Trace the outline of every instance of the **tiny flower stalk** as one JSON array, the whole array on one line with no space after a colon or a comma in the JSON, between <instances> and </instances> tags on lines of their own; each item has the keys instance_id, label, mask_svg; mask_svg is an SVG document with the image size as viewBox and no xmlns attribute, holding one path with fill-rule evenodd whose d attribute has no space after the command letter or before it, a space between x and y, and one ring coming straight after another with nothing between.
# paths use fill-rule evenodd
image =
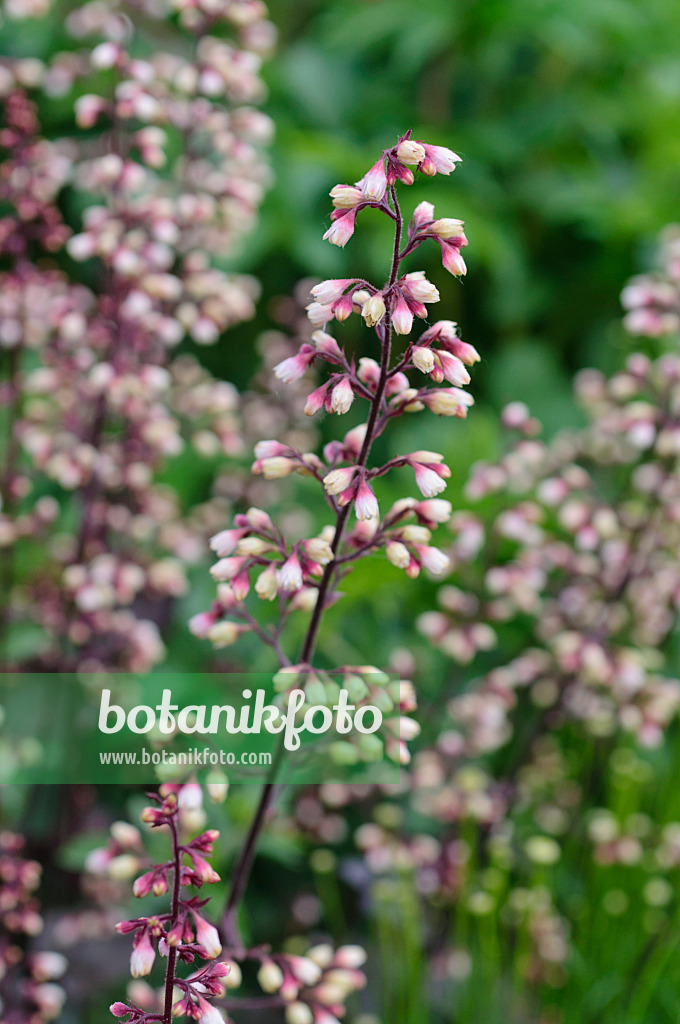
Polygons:
<instances>
[{"instance_id":1,"label":"tiny flower stalk","mask_svg":"<svg viewBox=\"0 0 680 1024\"><path fill-rule=\"evenodd\" d=\"M302 381L311 365L326 364L329 373L309 394L304 412L342 416L358 403L367 403L366 420L318 453L300 451L272 439L256 445L253 472L271 480L296 474L315 478L331 518L318 537L289 544L281 530L256 508L236 517L232 528L219 532L211 543L219 559L211 571L219 583L218 600L195 627L222 646L251 630L273 650L282 668L310 673L324 612L338 597L337 584L359 558L382 552L390 564L413 579L423 570L438 576L447 571L448 559L432 542L432 531L451 516L451 504L440 498L451 472L438 452L417 451L392 458L383 464L371 464L373 445L395 418L428 410L445 417L464 417L473 400L464 387L471 381L467 368L480 358L473 346L461 340L453 321L439 320L415 337L417 321L430 319L429 307L441 300L438 290L420 270L405 271L402 263L423 244L432 241L441 246L443 265L456 277L466 270L460 251L468 244L462 220L436 216L432 203L420 203L408 224L404 218L396 186L413 184L418 170L427 176L452 173L460 159L453 151L412 139L410 131L382 155L355 185L337 184L330 193L334 208L326 240L345 247L368 209L392 220L394 230L388 277L381 286L355 277L326 280L313 287L307 315L316 330L297 352L274 368L282 384ZM273 780L267 783L233 875L222 929L228 946L241 948L235 918L252 865L258 835L267 817L273 796ZM380 358L349 356L329 326L346 322L355 313L377 337ZM411 469L424 502L407 497L389 509L381 509L380 478L401 467ZM285 654L282 638L289 616L302 608L312 612L296 662ZM280 620L272 627L262 625L247 601L279 599ZM382 739L386 755L404 763L409 758L405 729L399 741L387 733ZM249 594L249 577L254 577L254 596Z\"/></svg>"},{"instance_id":2,"label":"tiny flower stalk","mask_svg":"<svg viewBox=\"0 0 680 1024\"><path fill-rule=\"evenodd\" d=\"M120 922L116 929L123 934L134 934L129 970L134 979L150 975L157 955L167 958L163 996L162 1013L149 1013L133 1003L115 1002L109 1007L115 1017L126 1018L129 1024L170 1023L174 1017L184 1016L210 1024L224 1024L220 1013L205 997L219 997L224 995L223 979L230 973L231 965L215 961L223 950L218 931L200 913L209 900L182 896L182 889L188 887L199 888L220 881L219 876L203 855L211 854L218 832L210 829L190 841L180 842L178 817L182 804L182 789L185 795L190 786L165 785L159 795L148 794L154 803L142 812L142 821L153 828L166 827L170 830L172 853L170 861L152 867L136 879L133 888L134 895L141 898L150 894L161 896L171 892L170 912ZM196 958L211 962L184 979L177 976L177 963L192 964ZM182 998L175 998L178 990Z\"/></svg>"}]
</instances>

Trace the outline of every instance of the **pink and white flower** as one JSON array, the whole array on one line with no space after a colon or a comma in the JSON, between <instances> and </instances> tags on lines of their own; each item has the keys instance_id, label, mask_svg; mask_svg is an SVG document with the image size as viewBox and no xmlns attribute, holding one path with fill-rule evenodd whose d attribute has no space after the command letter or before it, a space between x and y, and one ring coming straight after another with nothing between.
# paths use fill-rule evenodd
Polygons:
<instances>
[{"instance_id":1,"label":"pink and white flower","mask_svg":"<svg viewBox=\"0 0 680 1024\"><path fill-rule=\"evenodd\" d=\"M336 210L332 216L333 222L327 231L323 234L323 239L328 241L332 244L344 247L354 233L356 217L356 208L342 213Z\"/></svg>"},{"instance_id":2,"label":"pink and white flower","mask_svg":"<svg viewBox=\"0 0 680 1024\"><path fill-rule=\"evenodd\" d=\"M359 482L356 493L355 500L355 511L357 519L362 520L370 520L376 518L379 514L379 508L377 500L374 493L366 480L362 478Z\"/></svg>"},{"instance_id":3,"label":"pink and white flower","mask_svg":"<svg viewBox=\"0 0 680 1024\"><path fill-rule=\"evenodd\" d=\"M385 159L383 155L370 169L357 184L357 187L361 189L363 197L374 202L380 202L384 197L387 186L387 177L385 169Z\"/></svg>"}]
</instances>

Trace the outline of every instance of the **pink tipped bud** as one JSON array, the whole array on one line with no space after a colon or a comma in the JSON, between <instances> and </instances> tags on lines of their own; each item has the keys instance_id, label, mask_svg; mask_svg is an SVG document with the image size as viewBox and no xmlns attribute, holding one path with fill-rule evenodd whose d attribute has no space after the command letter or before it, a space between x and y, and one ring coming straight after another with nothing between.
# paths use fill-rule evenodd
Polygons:
<instances>
[{"instance_id":1,"label":"pink tipped bud","mask_svg":"<svg viewBox=\"0 0 680 1024\"><path fill-rule=\"evenodd\" d=\"M445 351L441 351L437 353L436 358L442 370L444 378L450 383L458 387L461 387L470 383L470 376L461 360L457 357Z\"/></svg>"},{"instance_id":2,"label":"pink tipped bud","mask_svg":"<svg viewBox=\"0 0 680 1024\"><path fill-rule=\"evenodd\" d=\"M274 367L274 375L285 383L291 383L300 379L304 374L311 361L312 356L299 353L297 355L286 359Z\"/></svg>"},{"instance_id":3,"label":"pink tipped bud","mask_svg":"<svg viewBox=\"0 0 680 1024\"><path fill-rule=\"evenodd\" d=\"M396 155L398 160L407 165L416 166L422 162L426 156L426 152L422 145L412 140L405 140L399 144L396 151Z\"/></svg>"},{"instance_id":4,"label":"pink tipped bud","mask_svg":"<svg viewBox=\"0 0 680 1024\"><path fill-rule=\"evenodd\" d=\"M155 958L155 952L148 933L144 930L137 933L130 960L130 972L133 978L141 977L149 974L152 968Z\"/></svg>"},{"instance_id":5,"label":"pink tipped bud","mask_svg":"<svg viewBox=\"0 0 680 1024\"><path fill-rule=\"evenodd\" d=\"M368 483L363 478L359 483L355 499L355 511L357 519L362 521L376 518L379 514L379 509L377 500L374 493Z\"/></svg>"},{"instance_id":6,"label":"pink tipped bud","mask_svg":"<svg viewBox=\"0 0 680 1024\"><path fill-rule=\"evenodd\" d=\"M396 333L403 335L409 334L413 325L413 314L402 294L400 292L398 300L392 312L392 322Z\"/></svg>"},{"instance_id":7,"label":"pink tipped bud","mask_svg":"<svg viewBox=\"0 0 680 1024\"><path fill-rule=\"evenodd\" d=\"M451 240L465 237L464 230L464 221L452 218L442 218L434 221L427 230L443 239Z\"/></svg>"},{"instance_id":8,"label":"pink tipped bud","mask_svg":"<svg viewBox=\"0 0 680 1024\"><path fill-rule=\"evenodd\" d=\"M217 929L198 914L196 912L192 912L195 924L196 938L197 943L205 950L209 958L215 958L221 953L222 947Z\"/></svg>"},{"instance_id":9,"label":"pink tipped bud","mask_svg":"<svg viewBox=\"0 0 680 1024\"><path fill-rule=\"evenodd\" d=\"M426 497L431 498L442 492L446 487L445 481L439 473L431 467L416 463L413 468L417 485L422 494Z\"/></svg>"},{"instance_id":10,"label":"pink tipped bud","mask_svg":"<svg viewBox=\"0 0 680 1024\"><path fill-rule=\"evenodd\" d=\"M352 209L364 200L363 193L359 187L339 184L333 187L329 194L333 201L334 208L342 209Z\"/></svg>"},{"instance_id":11,"label":"pink tipped bud","mask_svg":"<svg viewBox=\"0 0 680 1024\"><path fill-rule=\"evenodd\" d=\"M461 276L466 274L467 268L458 248L439 238L442 255L442 262L445 269L455 276Z\"/></svg>"},{"instance_id":12,"label":"pink tipped bud","mask_svg":"<svg viewBox=\"0 0 680 1024\"><path fill-rule=\"evenodd\" d=\"M470 394L456 387L442 389L421 397L421 401L433 412L438 415L453 416L460 418L465 418L469 407L474 404L474 400Z\"/></svg>"},{"instance_id":13,"label":"pink tipped bud","mask_svg":"<svg viewBox=\"0 0 680 1024\"><path fill-rule=\"evenodd\" d=\"M355 472L355 467L343 467L331 471L323 478L323 484L328 494L337 495L350 486L352 482Z\"/></svg>"},{"instance_id":14,"label":"pink tipped bud","mask_svg":"<svg viewBox=\"0 0 680 1024\"><path fill-rule=\"evenodd\" d=\"M243 570L234 577L231 583L232 591L237 601L240 602L244 601L248 594L250 589L250 584L249 575L247 570Z\"/></svg>"},{"instance_id":15,"label":"pink tipped bud","mask_svg":"<svg viewBox=\"0 0 680 1024\"><path fill-rule=\"evenodd\" d=\"M303 579L301 567L297 553L294 550L279 570L277 576L277 582L280 589L287 592L293 592L301 589L303 585Z\"/></svg>"},{"instance_id":16,"label":"pink tipped bud","mask_svg":"<svg viewBox=\"0 0 680 1024\"><path fill-rule=\"evenodd\" d=\"M321 330L317 330L312 335L311 340L315 345L318 352L322 355L328 357L333 357L342 360L342 352L337 342L332 336Z\"/></svg>"},{"instance_id":17,"label":"pink tipped bud","mask_svg":"<svg viewBox=\"0 0 680 1024\"><path fill-rule=\"evenodd\" d=\"M259 460L279 456L286 454L289 450L287 446L275 440L264 440L257 443L254 449L255 458Z\"/></svg>"},{"instance_id":18,"label":"pink tipped bud","mask_svg":"<svg viewBox=\"0 0 680 1024\"><path fill-rule=\"evenodd\" d=\"M382 201L386 191L387 185L387 178L385 170L385 160L383 155L371 168L357 184L361 189L363 196L367 199L378 202Z\"/></svg>"},{"instance_id":19,"label":"pink tipped bud","mask_svg":"<svg viewBox=\"0 0 680 1024\"><path fill-rule=\"evenodd\" d=\"M323 327L329 320L333 319L333 303L324 304L317 302L313 302L306 307L308 318L313 325L317 327Z\"/></svg>"},{"instance_id":20,"label":"pink tipped bud","mask_svg":"<svg viewBox=\"0 0 680 1024\"><path fill-rule=\"evenodd\" d=\"M118 1001L111 1004L109 1008L111 1013L117 1017L121 1017L130 1012L129 1007L123 1002Z\"/></svg>"},{"instance_id":21,"label":"pink tipped bud","mask_svg":"<svg viewBox=\"0 0 680 1024\"><path fill-rule=\"evenodd\" d=\"M193 868L203 883L210 884L216 883L220 881L220 876L205 859L198 855L195 851L191 851L191 856L193 863Z\"/></svg>"},{"instance_id":22,"label":"pink tipped bud","mask_svg":"<svg viewBox=\"0 0 680 1024\"><path fill-rule=\"evenodd\" d=\"M323 407L329 384L325 383L310 394L307 399L304 408L304 413L308 416L313 416Z\"/></svg>"},{"instance_id":23,"label":"pink tipped bud","mask_svg":"<svg viewBox=\"0 0 680 1024\"><path fill-rule=\"evenodd\" d=\"M414 366L423 373L431 373L435 365L434 355L430 348L415 346L412 350L411 356Z\"/></svg>"},{"instance_id":24,"label":"pink tipped bud","mask_svg":"<svg viewBox=\"0 0 680 1024\"><path fill-rule=\"evenodd\" d=\"M413 225L418 230L431 222L434 218L434 205L431 203L423 201L416 208L413 215Z\"/></svg>"},{"instance_id":25,"label":"pink tipped bud","mask_svg":"<svg viewBox=\"0 0 680 1024\"><path fill-rule=\"evenodd\" d=\"M199 1019L205 1024L224 1024L224 1019L218 1009L200 995L197 994L197 1002L200 1015Z\"/></svg>"},{"instance_id":26,"label":"pink tipped bud","mask_svg":"<svg viewBox=\"0 0 680 1024\"><path fill-rule=\"evenodd\" d=\"M416 554L422 566L428 571L434 575L440 575L448 570L450 563L449 557L437 548L424 545L415 545Z\"/></svg>"},{"instance_id":27,"label":"pink tipped bud","mask_svg":"<svg viewBox=\"0 0 680 1024\"><path fill-rule=\"evenodd\" d=\"M232 580L239 574L246 560L244 557L234 556L221 559L211 567L210 572L213 578L223 582Z\"/></svg>"},{"instance_id":28,"label":"pink tipped bud","mask_svg":"<svg viewBox=\"0 0 680 1024\"><path fill-rule=\"evenodd\" d=\"M156 873L152 870L137 878L133 884L133 892L134 896L140 898L149 894L152 890L155 874Z\"/></svg>"},{"instance_id":29,"label":"pink tipped bud","mask_svg":"<svg viewBox=\"0 0 680 1024\"><path fill-rule=\"evenodd\" d=\"M447 346L455 356L468 366L480 361L480 356L476 349L471 345L455 337Z\"/></svg>"},{"instance_id":30,"label":"pink tipped bud","mask_svg":"<svg viewBox=\"0 0 680 1024\"><path fill-rule=\"evenodd\" d=\"M220 557L225 557L231 555L234 551L238 543L249 532L245 529L228 529L220 532L212 537L210 541L210 548Z\"/></svg>"},{"instance_id":31,"label":"pink tipped bud","mask_svg":"<svg viewBox=\"0 0 680 1024\"><path fill-rule=\"evenodd\" d=\"M320 283L311 289L311 294L316 301L322 304L330 304L335 302L341 298L348 286L355 279L330 279Z\"/></svg>"},{"instance_id":32,"label":"pink tipped bud","mask_svg":"<svg viewBox=\"0 0 680 1024\"><path fill-rule=\"evenodd\" d=\"M425 158L434 168L437 173L448 175L455 169L456 163L461 161L461 157L449 149L445 147L422 144L425 154Z\"/></svg>"},{"instance_id":33,"label":"pink tipped bud","mask_svg":"<svg viewBox=\"0 0 680 1024\"><path fill-rule=\"evenodd\" d=\"M323 235L323 239L328 241L332 244L344 247L355 231L356 210L352 209L345 212L341 216L334 220L330 227Z\"/></svg>"},{"instance_id":34,"label":"pink tipped bud","mask_svg":"<svg viewBox=\"0 0 680 1024\"><path fill-rule=\"evenodd\" d=\"M437 498L420 502L414 506L414 510L419 520L427 525L442 524L448 522L452 514L452 507L451 502Z\"/></svg>"},{"instance_id":35,"label":"pink tipped bud","mask_svg":"<svg viewBox=\"0 0 680 1024\"><path fill-rule=\"evenodd\" d=\"M333 311L336 319L340 322L342 322L349 318L353 311L353 301L351 292L349 292L333 304Z\"/></svg>"},{"instance_id":36,"label":"pink tipped bud","mask_svg":"<svg viewBox=\"0 0 680 1024\"><path fill-rule=\"evenodd\" d=\"M330 399L327 406L330 412L341 414L348 412L354 400L354 393L348 378L342 378L333 388L330 394Z\"/></svg>"}]
</instances>

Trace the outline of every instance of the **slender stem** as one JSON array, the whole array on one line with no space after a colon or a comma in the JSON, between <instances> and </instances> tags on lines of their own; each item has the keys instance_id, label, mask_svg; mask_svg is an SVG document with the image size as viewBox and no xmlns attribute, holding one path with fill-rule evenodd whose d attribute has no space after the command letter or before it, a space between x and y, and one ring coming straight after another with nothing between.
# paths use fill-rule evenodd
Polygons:
<instances>
[{"instance_id":1,"label":"slender stem","mask_svg":"<svg viewBox=\"0 0 680 1024\"><path fill-rule=\"evenodd\" d=\"M272 805L276 789L274 780L283 749L279 744L270 776L263 788L258 805L232 876L231 886L222 924L226 945L237 949L240 945L236 915L253 866L258 838ZM390 192L395 212L389 211L395 222L395 233L390 272L385 291L389 299L382 330L378 330L381 341L381 360L379 381L371 402L364 441L356 464L360 470L366 467L373 442L377 435L376 426L384 401L391 355L392 329L391 291L397 280L401 259L400 250L403 222L395 187L391 185ZM321 622L328 598L337 580L343 561L337 557L350 511L349 504L338 510L334 535L331 545L334 559L325 566L316 601L301 650L299 661L308 665L313 658Z\"/></svg>"},{"instance_id":2,"label":"slender stem","mask_svg":"<svg viewBox=\"0 0 680 1024\"><path fill-rule=\"evenodd\" d=\"M172 835L173 861L174 868L173 879L173 886L169 929L175 924L179 911L180 883L180 867L181 855L179 847L176 821L171 817L168 822ZM173 945L169 947L165 981L165 986L163 1024L171 1024L172 1020L173 994L177 957L177 947Z\"/></svg>"}]
</instances>

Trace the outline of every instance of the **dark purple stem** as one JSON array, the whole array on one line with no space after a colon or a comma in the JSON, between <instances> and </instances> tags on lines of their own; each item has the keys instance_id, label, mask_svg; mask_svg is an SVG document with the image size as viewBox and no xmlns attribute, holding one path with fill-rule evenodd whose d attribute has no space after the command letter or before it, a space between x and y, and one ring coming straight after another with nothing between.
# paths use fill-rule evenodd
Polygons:
<instances>
[{"instance_id":1,"label":"dark purple stem","mask_svg":"<svg viewBox=\"0 0 680 1024\"><path fill-rule=\"evenodd\" d=\"M179 847L176 822L174 818L169 818L168 822L172 835L173 863L173 885L171 909L168 932L176 922L179 912L180 882L181 851ZM177 960L177 946L169 946L167 966L165 980L164 1008L163 1019L164 1024L172 1024L173 993Z\"/></svg>"}]
</instances>

